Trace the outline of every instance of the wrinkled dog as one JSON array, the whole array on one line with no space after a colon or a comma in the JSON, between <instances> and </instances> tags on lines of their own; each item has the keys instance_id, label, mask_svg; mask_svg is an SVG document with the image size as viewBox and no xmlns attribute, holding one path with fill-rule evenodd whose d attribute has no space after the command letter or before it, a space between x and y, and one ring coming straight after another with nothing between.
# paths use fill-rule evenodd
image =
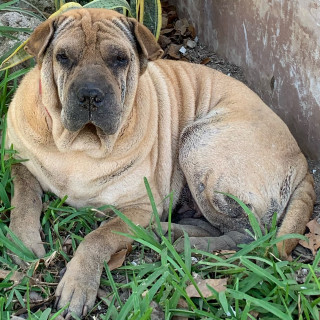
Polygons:
<instances>
[{"instance_id":1,"label":"wrinkled dog","mask_svg":"<svg viewBox=\"0 0 320 320\"><path fill-rule=\"evenodd\" d=\"M68 203L75 207L114 205L136 224L146 227L151 219L151 208L142 177L147 177L160 212L164 217L168 209L161 200L173 189L177 199L186 181L197 204L215 232L211 233L199 226L187 227L192 245L200 249L214 250L236 248L237 244L251 240L244 230L249 228L247 216L238 204L217 191L235 195L250 207L262 225L269 225L274 212L278 213L279 235L290 233L303 233L312 211L315 196L312 177L308 172L306 160L285 124L250 90L242 83L206 67L182 62L159 60L162 50L146 27L113 11L94 9L77 9L48 20L35 29L25 49L37 58L38 64L23 80L10 106L8 117L7 143L14 146L20 158L29 160L13 167L15 190L10 227L39 258L45 254L40 235L41 196L43 191L50 191L61 197L68 194ZM85 314L94 305L104 261L108 261L111 255L124 247L130 240L111 231L129 232L126 224L116 216L88 235L78 248L58 286L56 293L58 308L70 303L67 313ZM290 240L277 246L285 258L298 241ZM181 225L173 225L173 230L181 230Z\"/></svg>"}]
</instances>

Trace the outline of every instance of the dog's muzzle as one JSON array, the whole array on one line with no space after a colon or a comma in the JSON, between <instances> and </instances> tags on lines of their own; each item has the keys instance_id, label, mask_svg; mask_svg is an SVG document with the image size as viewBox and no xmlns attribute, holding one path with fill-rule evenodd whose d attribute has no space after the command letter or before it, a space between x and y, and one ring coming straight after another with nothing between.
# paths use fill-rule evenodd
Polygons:
<instances>
[{"instance_id":1,"label":"dog's muzzle","mask_svg":"<svg viewBox=\"0 0 320 320\"><path fill-rule=\"evenodd\" d=\"M104 79L100 81L76 81L70 85L68 99L62 111L62 121L66 129L73 131L81 130L86 124L92 124L98 127L106 134L114 134L118 127L122 111L121 93L121 89L116 86L113 86Z\"/></svg>"},{"instance_id":2,"label":"dog's muzzle","mask_svg":"<svg viewBox=\"0 0 320 320\"><path fill-rule=\"evenodd\" d=\"M77 95L78 101L80 106L85 109L88 110L89 114L89 120L91 120L92 116L92 112L94 112L99 108L103 107L104 102L105 98L105 93L101 90L100 89L95 87L89 84L85 87L83 87L78 90Z\"/></svg>"}]
</instances>

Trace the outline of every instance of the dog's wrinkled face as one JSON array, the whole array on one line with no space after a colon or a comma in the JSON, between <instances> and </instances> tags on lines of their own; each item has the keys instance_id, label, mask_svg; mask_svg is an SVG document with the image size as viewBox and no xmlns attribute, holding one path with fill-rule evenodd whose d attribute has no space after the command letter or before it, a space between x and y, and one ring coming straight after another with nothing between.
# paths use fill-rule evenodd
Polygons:
<instances>
[{"instance_id":1,"label":"dog's wrinkled face","mask_svg":"<svg viewBox=\"0 0 320 320\"><path fill-rule=\"evenodd\" d=\"M129 31L125 40L118 41L116 34L124 33L121 29L130 28L119 20L116 25L113 21L99 21L92 24L92 28L96 29L95 39L89 38L81 27L72 25L63 30L67 32L70 27L75 38L71 40L60 35L53 43L53 54L54 76L62 107L61 118L63 124L69 131L77 131L88 124L92 124L99 128L107 135L112 135L118 130L125 108L125 101L127 85L132 86L133 76L131 72L139 70L139 61L136 57L133 35ZM109 28L113 32L103 32L103 28Z\"/></svg>"},{"instance_id":2,"label":"dog's wrinkled face","mask_svg":"<svg viewBox=\"0 0 320 320\"><path fill-rule=\"evenodd\" d=\"M46 77L51 77L57 92L60 108L60 120L64 128L71 132L76 132L85 128L94 126L105 135L113 135L118 131L126 117L130 113L139 77L144 71L148 60L155 60L161 55L162 51L147 28L139 24L135 20L127 18L113 11L106 10L84 9L70 11L39 26L31 37L26 49L38 58L39 62L49 75L43 77L42 81L46 83Z\"/></svg>"},{"instance_id":3,"label":"dog's wrinkled face","mask_svg":"<svg viewBox=\"0 0 320 320\"><path fill-rule=\"evenodd\" d=\"M101 129L106 135L113 135L118 129L125 110L125 98L127 94L127 82L130 90L133 85L134 75L139 71L139 59L137 59L135 41L129 24L126 19L109 20L85 21L90 30L85 30L83 20L74 20L65 26L61 24L56 31L59 35L53 42L53 54L54 76L62 107L61 118L64 127L71 131L77 131L88 124L92 124ZM72 31L73 39L62 35ZM119 41L119 34L126 34L121 37Z\"/></svg>"}]
</instances>

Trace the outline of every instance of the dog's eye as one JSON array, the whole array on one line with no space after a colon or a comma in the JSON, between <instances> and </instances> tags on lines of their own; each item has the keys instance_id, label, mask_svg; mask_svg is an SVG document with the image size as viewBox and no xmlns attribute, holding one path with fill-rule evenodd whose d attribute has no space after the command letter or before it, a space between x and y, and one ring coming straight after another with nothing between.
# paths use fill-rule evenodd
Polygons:
<instances>
[{"instance_id":1,"label":"dog's eye","mask_svg":"<svg viewBox=\"0 0 320 320\"><path fill-rule=\"evenodd\" d=\"M58 53L56 56L57 61L62 62L60 63L65 63L69 61L69 60L68 56L64 53Z\"/></svg>"},{"instance_id":2,"label":"dog's eye","mask_svg":"<svg viewBox=\"0 0 320 320\"><path fill-rule=\"evenodd\" d=\"M116 63L121 66L123 66L127 65L128 61L128 58L124 55L118 54L116 57Z\"/></svg>"}]
</instances>

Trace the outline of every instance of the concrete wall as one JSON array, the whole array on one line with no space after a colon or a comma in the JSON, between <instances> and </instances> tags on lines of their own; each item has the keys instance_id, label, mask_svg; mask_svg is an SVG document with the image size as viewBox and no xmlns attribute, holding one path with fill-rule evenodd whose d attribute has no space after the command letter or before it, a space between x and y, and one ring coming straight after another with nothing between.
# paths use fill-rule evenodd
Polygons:
<instances>
[{"instance_id":1,"label":"concrete wall","mask_svg":"<svg viewBox=\"0 0 320 320\"><path fill-rule=\"evenodd\" d=\"M234 63L242 67L251 88L260 95L265 102L285 121L306 155L313 159L320 159L320 11L320 0L177 0L170 1L178 7L179 18L186 17L195 25L197 33L201 42L206 44L219 54Z\"/></svg>"}]
</instances>

